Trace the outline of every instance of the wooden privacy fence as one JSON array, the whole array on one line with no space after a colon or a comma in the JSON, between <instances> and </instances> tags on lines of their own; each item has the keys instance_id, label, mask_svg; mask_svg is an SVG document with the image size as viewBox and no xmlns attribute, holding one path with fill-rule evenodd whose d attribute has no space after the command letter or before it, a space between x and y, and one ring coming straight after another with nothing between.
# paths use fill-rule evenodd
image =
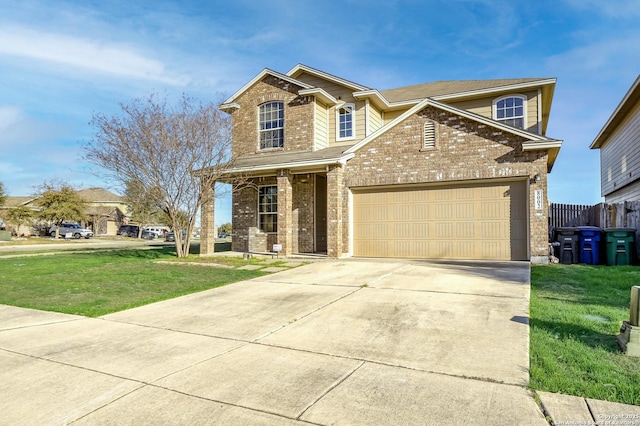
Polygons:
<instances>
[{"instance_id":1,"label":"wooden privacy fence","mask_svg":"<svg viewBox=\"0 0 640 426\"><path fill-rule=\"evenodd\" d=\"M626 201L628 202L610 204L602 203L593 206L583 205L564 204L552 203L550 207L549 216L549 225L550 231L558 227L595 226L602 228L634 228L637 232L640 228L640 201Z\"/></svg>"},{"instance_id":2,"label":"wooden privacy fence","mask_svg":"<svg viewBox=\"0 0 640 426\"><path fill-rule=\"evenodd\" d=\"M640 254L640 201L625 201L627 202L609 204L605 203L601 203L593 206L562 204L551 203L549 213L549 241L554 241L554 230L559 227L594 226L604 229L611 228L626 228L635 229L635 261L638 261L637 255Z\"/></svg>"}]
</instances>

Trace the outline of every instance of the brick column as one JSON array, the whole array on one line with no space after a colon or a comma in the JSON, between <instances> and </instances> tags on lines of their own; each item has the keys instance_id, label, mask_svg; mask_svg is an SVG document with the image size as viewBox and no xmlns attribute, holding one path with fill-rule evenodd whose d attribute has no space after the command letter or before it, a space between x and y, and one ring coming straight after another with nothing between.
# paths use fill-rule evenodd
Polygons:
<instances>
[{"instance_id":1,"label":"brick column","mask_svg":"<svg viewBox=\"0 0 640 426\"><path fill-rule=\"evenodd\" d=\"M200 252L200 256L208 256L213 255L215 248L215 238L214 205L214 188L213 187L205 187L202 189L204 193L203 195L205 200L201 207L201 229Z\"/></svg>"},{"instance_id":2,"label":"brick column","mask_svg":"<svg viewBox=\"0 0 640 426\"><path fill-rule=\"evenodd\" d=\"M284 256L291 256L293 248L292 239L293 214L292 203L293 199L292 182L293 177L288 169L278 170L277 181L278 198L277 201L278 216L277 223L278 230L277 235L277 242L282 245L282 251L279 253ZM271 250L272 246L267 249Z\"/></svg>"},{"instance_id":3,"label":"brick column","mask_svg":"<svg viewBox=\"0 0 640 426\"><path fill-rule=\"evenodd\" d=\"M331 166L327 174L327 253L328 257L338 258L342 256L343 252L343 211L345 202L343 198L343 178L344 170L341 164L335 166Z\"/></svg>"}]
</instances>

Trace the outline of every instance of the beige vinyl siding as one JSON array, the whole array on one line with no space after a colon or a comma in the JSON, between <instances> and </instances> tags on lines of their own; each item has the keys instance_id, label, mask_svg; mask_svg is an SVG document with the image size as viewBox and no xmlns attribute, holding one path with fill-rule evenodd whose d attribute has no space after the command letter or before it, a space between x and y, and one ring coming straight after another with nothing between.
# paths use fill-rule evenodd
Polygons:
<instances>
[{"instance_id":1,"label":"beige vinyl siding","mask_svg":"<svg viewBox=\"0 0 640 426\"><path fill-rule=\"evenodd\" d=\"M640 104L637 104L630 112L627 117L612 133L609 139L600 149L601 169L601 181L602 195L606 196L608 203L610 198L609 194L620 189L634 181L640 177L640 152L637 148L640 141ZM627 198L626 201L636 200L640 199L640 197L635 198ZM626 190L623 190L630 196L636 196Z\"/></svg>"},{"instance_id":2,"label":"beige vinyl siding","mask_svg":"<svg viewBox=\"0 0 640 426\"><path fill-rule=\"evenodd\" d=\"M445 102L448 104L457 108L471 112L488 118L492 118L492 107L495 96L490 98L484 98L461 101L462 102Z\"/></svg>"},{"instance_id":3,"label":"beige vinyl siding","mask_svg":"<svg viewBox=\"0 0 640 426\"><path fill-rule=\"evenodd\" d=\"M315 120L314 149L317 150L326 148L329 146L328 127L328 114L329 114L327 106L316 100L315 109Z\"/></svg>"},{"instance_id":4,"label":"beige vinyl siding","mask_svg":"<svg viewBox=\"0 0 640 426\"><path fill-rule=\"evenodd\" d=\"M385 125L389 123L399 116L406 112L406 108L402 110L386 111L384 113L384 123Z\"/></svg>"},{"instance_id":5,"label":"beige vinyl siding","mask_svg":"<svg viewBox=\"0 0 640 426\"><path fill-rule=\"evenodd\" d=\"M464 110L489 118L493 118L493 102L497 99L510 95L508 94L503 94L498 96L494 96L487 98L480 98L456 102L444 102L457 108ZM536 133L538 133L538 123L540 118L538 116L538 91L528 91L530 92L514 93L512 94L526 96L527 100L526 105L526 130Z\"/></svg>"},{"instance_id":6,"label":"beige vinyl siding","mask_svg":"<svg viewBox=\"0 0 640 426\"><path fill-rule=\"evenodd\" d=\"M522 93L527 96L527 122L526 129L531 132L535 133L539 133L539 122L542 117L538 117L538 110L539 94L536 90L535 92L528 92Z\"/></svg>"},{"instance_id":7,"label":"beige vinyl siding","mask_svg":"<svg viewBox=\"0 0 640 426\"><path fill-rule=\"evenodd\" d=\"M355 105L355 138L345 140L337 141L336 124L336 107L332 106L329 110L329 119L328 136L329 146L347 145L351 145L365 138L366 109L364 101L357 101L353 96L353 90L348 88L308 74L304 73L299 76L295 79L323 89L337 99L339 99L338 107L344 103L350 103Z\"/></svg>"},{"instance_id":8,"label":"beige vinyl siding","mask_svg":"<svg viewBox=\"0 0 640 426\"><path fill-rule=\"evenodd\" d=\"M369 129L367 129L367 136L377 130L383 126L383 120L381 111L374 106L373 104L369 104Z\"/></svg>"}]
</instances>

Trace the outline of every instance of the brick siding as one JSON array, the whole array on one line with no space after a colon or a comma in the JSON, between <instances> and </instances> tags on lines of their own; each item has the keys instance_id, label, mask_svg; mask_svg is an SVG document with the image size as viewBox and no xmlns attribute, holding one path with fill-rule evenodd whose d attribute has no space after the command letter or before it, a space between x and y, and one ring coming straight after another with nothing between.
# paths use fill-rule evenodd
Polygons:
<instances>
[{"instance_id":1,"label":"brick siding","mask_svg":"<svg viewBox=\"0 0 640 426\"><path fill-rule=\"evenodd\" d=\"M300 96L296 94L300 87L268 75L263 81L257 83L237 98L235 102L241 107L232 112L232 131L233 143L232 152L234 157L278 151L308 151L313 149L314 137L314 106L313 97L307 96ZM282 101L284 105L284 144L283 148L259 150L258 121L258 106L269 101Z\"/></svg>"},{"instance_id":2,"label":"brick siding","mask_svg":"<svg viewBox=\"0 0 640 426\"><path fill-rule=\"evenodd\" d=\"M347 164L344 183L346 187L356 187L420 183L455 182L483 179L524 177L531 179L530 212L531 256L547 256L547 210L534 211L533 206L534 189L544 189L543 207L547 205L546 151L522 151L522 143L527 139L430 106L401 123L364 147ZM436 122L436 148L422 149L423 126L426 119ZM532 179L538 173L541 177L540 182L534 183Z\"/></svg>"}]
</instances>

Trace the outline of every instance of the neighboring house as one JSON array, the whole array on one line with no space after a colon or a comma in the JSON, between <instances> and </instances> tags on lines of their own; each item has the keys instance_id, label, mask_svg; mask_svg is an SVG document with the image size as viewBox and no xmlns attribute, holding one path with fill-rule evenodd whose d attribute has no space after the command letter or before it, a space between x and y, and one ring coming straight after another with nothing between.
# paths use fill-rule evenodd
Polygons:
<instances>
[{"instance_id":1,"label":"neighboring house","mask_svg":"<svg viewBox=\"0 0 640 426\"><path fill-rule=\"evenodd\" d=\"M12 209L22 206L25 206L35 213L39 210L35 203L37 197L31 196L8 196L3 204L0 208L7 212ZM18 225L11 223L6 217L4 225L14 234L20 236L31 236L39 233L37 229L32 226Z\"/></svg>"},{"instance_id":2,"label":"neighboring house","mask_svg":"<svg viewBox=\"0 0 640 426\"><path fill-rule=\"evenodd\" d=\"M219 106L232 116L234 161L228 175L246 177L250 183L233 193L233 250L270 253L279 244L283 256L295 253L323 253L335 258L348 256L546 261L548 257L547 178L563 142L545 136L556 79L552 78L531 78L465 81L441 81L381 91L299 64L285 74L265 69ZM201 255L213 252L213 205L203 205Z\"/></svg>"},{"instance_id":3,"label":"neighboring house","mask_svg":"<svg viewBox=\"0 0 640 426\"><path fill-rule=\"evenodd\" d=\"M601 179L601 195L605 197L605 203L617 203L628 201L640 200L640 74L592 143L590 149L600 149Z\"/></svg>"},{"instance_id":4,"label":"neighboring house","mask_svg":"<svg viewBox=\"0 0 640 426\"><path fill-rule=\"evenodd\" d=\"M96 236L104 236L106 235L115 236L120 225L126 222L126 216L129 211L128 205L122 197L101 188L90 188L79 190L78 194L85 200L87 205L86 212L88 219L84 226L93 231Z\"/></svg>"},{"instance_id":5,"label":"neighboring house","mask_svg":"<svg viewBox=\"0 0 640 426\"><path fill-rule=\"evenodd\" d=\"M100 188L90 188L78 191L79 196L85 200L87 205L85 212L87 216L87 220L82 222L81 225L93 231L95 236L104 235L115 235L120 225L126 221L126 215L129 210L127 203L125 203L122 197ZM7 210L23 205L37 212L39 208L36 203L38 196L16 197L7 197L3 208ZM21 226L18 235L23 234L27 236L35 234L48 235L49 224L40 223L34 220L35 227ZM7 220L6 226L13 226Z\"/></svg>"}]
</instances>

